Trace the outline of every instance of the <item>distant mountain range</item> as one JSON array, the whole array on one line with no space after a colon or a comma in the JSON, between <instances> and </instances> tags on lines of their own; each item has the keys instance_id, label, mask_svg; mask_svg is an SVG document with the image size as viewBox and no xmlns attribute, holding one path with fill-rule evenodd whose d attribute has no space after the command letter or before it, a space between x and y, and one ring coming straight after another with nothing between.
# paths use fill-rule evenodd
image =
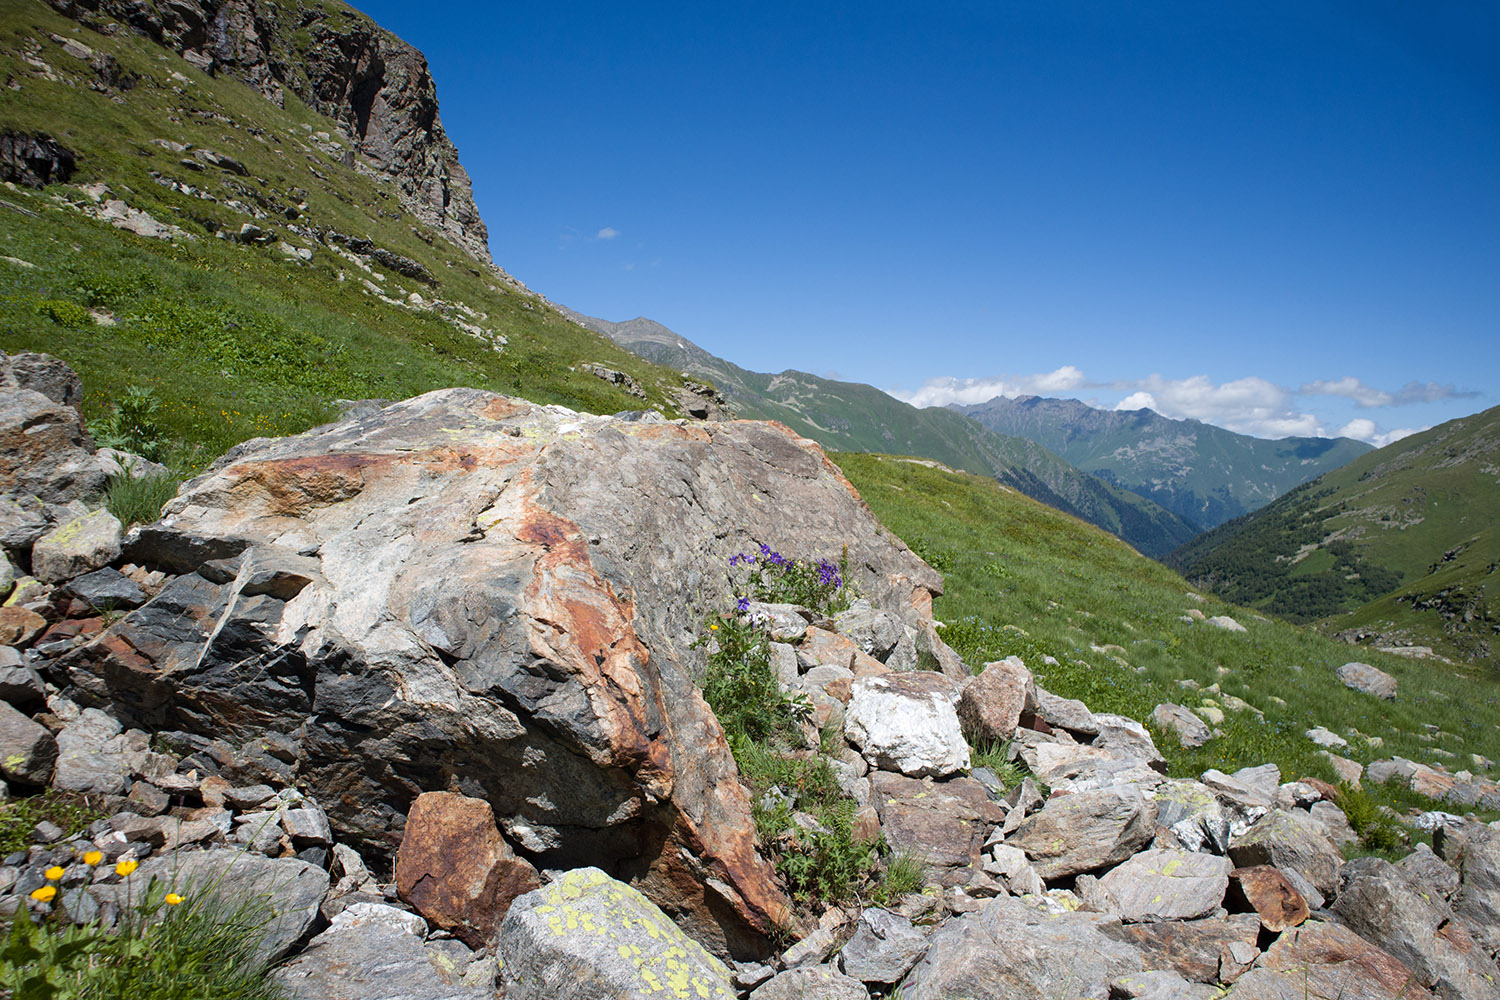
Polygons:
<instances>
[{"instance_id":1,"label":"distant mountain range","mask_svg":"<svg viewBox=\"0 0 1500 1000\"><path fill-rule=\"evenodd\" d=\"M1192 581L1233 602L1256 606L1300 622L1318 621L1324 629L1358 641L1391 645L1427 645L1450 657L1496 664L1500 659L1500 413L1499 407L1443 424L1370 453L1291 492L1253 514L1226 523L1173 553L1166 561Z\"/></svg>"},{"instance_id":2,"label":"distant mountain range","mask_svg":"<svg viewBox=\"0 0 1500 1000\"><path fill-rule=\"evenodd\" d=\"M790 370L778 374L754 373L715 356L665 326L643 317L617 323L564 310L577 323L603 334L648 361L712 380L728 399L737 417L777 420L832 450L910 455L935 460L953 468L991 477L1025 494L1107 530L1148 556L1161 557L1199 533L1194 525L1156 503L1098 477L1083 473L1043 446L1018 436L997 433L958 413L939 408L918 409L866 384L842 382Z\"/></svg>"},{"instance_id":3,"label":"distant mountain range","mask_svg":"<svg viewBox=\"0 0 1500 1000\"><path fill-rule=\"evenodd\" d=\"M1097 409L1077 400L1026 396L1014 398L997 397L983 404L950 407L1003 434L1018 436L1039 443L1074 466L1153 501L1204 531L1260 508L1295 487L1373 450L1369 444L1346 438L1292 437L1273 441L1232 432L1197 420L1168 418L1148 409L1117 411Z\"/></svg>"}]
</instances>

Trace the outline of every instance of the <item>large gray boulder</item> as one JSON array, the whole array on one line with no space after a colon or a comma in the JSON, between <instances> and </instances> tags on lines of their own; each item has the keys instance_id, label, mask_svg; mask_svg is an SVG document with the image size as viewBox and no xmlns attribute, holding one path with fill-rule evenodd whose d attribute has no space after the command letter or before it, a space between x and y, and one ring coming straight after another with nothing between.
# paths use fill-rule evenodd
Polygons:
<instances>
[{"instance_id":1,"label":"large gray boulder","mask_svg":"<svg viewBox=\"0 0 1500 1000\"><path fill-rule=\"evenodd\" d=\"M949 1000L964 997L1016 1000L1056 1000L1060 997L1105 999L1108 995L1109 983L1120 976L1145 970L1140 954L1131 946L1103 932L1110 926L1118 927L1118 922L1096 913L1076 912L1054 914L1014 897L994 898L977 911L947 922L934 933L929 950L904 981L902 996L908 1000Z\"/></svg>"},{"instance_id":2,"label":"large gray boulder","mask_svg":"<svg viewBox=\"0 0 1500 1000\"><path fill-rule=\"evenodd\" d=\"M45 785L51 779L58 753L56 740L48 729L14 708L8 702L0 701L0 780L34 786Z\"/></svg>"},{"instance_id":3,"label":"large gray boulder","mask_svg":"<svg viewBox=\"0 0 1500 1000\"><path fill-rule=\"evenodd\" d=\"M1395 865L1380 858L1362 858L1348 864L1343 886L1332 909L1349 928L1409 966L1423 984L1449 1000L1495 1000L1500 994L1495 982L1497 970L1493 961L1473 942L1464 923L1455 921L1455 915L1445 902L1415 888Z\"/></svg>"},{"instance_id":4,"label":"large gray boulder","mask_svg":"<svg viewBox=\"0 0 1500 1000\"><path fill-rule=\"evenodd\" d=\"M183 573L152 600L63 661L79 697L120 704L138 723L242 740L275 730L298 746L297 775L326 806L337 831L373 858L390 852L417 793L447 789L456 774L464 794L489 801L505 838L541 870L600 863L672 910L697 939L745 958L766 952L766 935L789 919L786 899L757 847L749 800L717 721L696 688L704 654L693 646L708 616L733 604L725 572L730 556L768 543L791 558L848 554L850 577L873 607L914 619L941 585L939 576L888 534L817 446L769 422L698 423L584 415L465 388L428 394L291 438L250 442L232 451L216 470L185 485L160 523L138 529L126 554L133 562Z\"/></svg>"},{"instance_id":5,"label":"large gray boulder","mask_svg":"<svg viewBox=\"0 0 1500 1000\"><path fill-rule=\"evenodd\" d=\"M750 993L750 1000L869 1000L869 992L862 983L827 966L817 966L808 968L789 969L780 973Z\"/></svg>"},{"instance_id":6,"label":"large gray boulder","mask_svg":"<svg viewBox=\"0 0 1500 1000\"><path fill-rule=\"evenodd\" d=\"M1223 903L1229 880L1230 862L1224 857L1179 850L1156 849L1141 852L1108 872L1098 882L1111 896L1124 920L1131 921L1196 919L1212 913Z\"/></svg>"},{"instance_id":7,"label":"large gray boulder","mask_svg":"<svg viewBox=\"0 0 1500 1000\"><path fill-rule=\"evenodd\" d=\"M839 952L839 966L846 975L863 983L890 986L900 981L928 948L928 936L904 916L878 908L867 908L861 914L853 935Z\"/></svg>"},{"instance_id":8,"label":"large gray boulder","mask_svg":"<svg viewBox=\"0 0 1500 1000\"><path fill-rule=\"evenodd\" d=\"M37 540L32 550L32 568L34 576L46 583L57 583L106 567L121 555L122 524L108 510L100 509L65 522Z\"/></svg>"},{"instance_id":9,"label":"large gray boulder","mask_svg":"<svg viewBox=\"0 0 1500 1000\"><path fill-rule=\"evenodd\" d=\"M670 918L640 893L594 867L571 870L552 883L515 899L500 927L498 942L506 1000L590 1000L658 994L731 1000L737 996L726 967L680 929Z\"/></svg>"},{"instance_id":10,"label":"large gray boulder","mask_svg":"<svg viewBox=\"0 0 1500 1000\"><path fill-rule=\"evenodd\" d=\"M105 477L94 457L92 442L77 410L33 390L0 388L0 494L33 496L46 503L62 503L95 497L104 489Z\"/></svg>"},{"instance_id":11,"label":"large gray boulder","mask_svg":"<svg viewBox=\"0 0 1500 1000\"><path fill-rule=\"evenodd\" d=\"M982 847L989 832L1005 820L1006 810L991 799L982 783L971 777L958 777L943 781L913 779L883 771L872 775L873 800L887 844L895 851L909 853L929 866L928 879L946 886L966 884L972 876L970 869L980 863Z\"/></svg>"},{"instance_id":12,"label":"large gray boulder","mask_svg":"<svg viewBox=\"0 0 1500 1000\"><path fill-rule=\"evenodd\" d=\"M1482 947L1492 954L1500 953L1500 833L1485 824L1471 821L1460 825L1439 827L1434 836L1434 845L1437 855L1459 873L1460 884L1454 896L1454 909L1465 921Z\"/></svg>"},{"instance_id":13,"label":"large gray boulder","mask_svg":"<svg viewBox=\"0 0 1500 1000\"><path fill-rule=\"evenodd\" d=\"M1417 981L1414 973L1397 959L1340 925L1310 921L1297 929L1281 935L1225 996L1234 1000L1423 1000L1433 995Z\"/></svg>"},{"instance_id":14,"label":"large gray boulder","mask_svg":"<svg viewBox=\"0 0 1500 1000\"><path fill-rule=\"evenodd\" d=\"M1124 861L1143 848L1154 837L1156 807L1133 786L1119 786L1052 798L1007 839L1007 843L1024 851L1041 877L1049 880L1095 871Z\"/></svg>"}]
</instances>

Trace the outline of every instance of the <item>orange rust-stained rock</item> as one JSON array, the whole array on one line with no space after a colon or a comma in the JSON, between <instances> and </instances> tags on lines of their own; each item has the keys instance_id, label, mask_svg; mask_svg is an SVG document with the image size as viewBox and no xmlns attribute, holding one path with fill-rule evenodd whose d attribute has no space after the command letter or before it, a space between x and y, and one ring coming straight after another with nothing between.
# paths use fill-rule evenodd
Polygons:
<instances>
[{"instance_id":1,"label":"orange rust-stained rock","mask_svg":"<svg viewBox=\"0 0 1500 1000\"><path fill-rule=\"evenodd\" d=\"M486 802L446 791L420 794L411 807L394 869L398 895L431 923L451 933L475 949L490 944L496 929L515 898L540 886L536 868L517 856L498 831L492 807Z\"/></svg>"},{"instance_id":2,"label":"orange rust-stained rock","mask_svg":"<svg viewBox=\"0 0 1500 1000\"><path fill-rule=\"evenodd\" d=\"M1301 924L1308 919L1310 912L1306 900L1278 868L1262 865L1235 869L1230 873L1229 902L1239 908L1252 910L1258 915L1264 928L1274 934Z\"/></svg>"}]
</instances>

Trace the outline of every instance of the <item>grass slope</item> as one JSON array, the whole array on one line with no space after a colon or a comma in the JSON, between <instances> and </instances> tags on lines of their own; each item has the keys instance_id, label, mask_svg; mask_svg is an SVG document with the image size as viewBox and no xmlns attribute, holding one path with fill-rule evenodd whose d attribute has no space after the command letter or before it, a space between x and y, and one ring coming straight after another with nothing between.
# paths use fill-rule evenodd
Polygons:
<instances>
[{"instance_id":1,"label":"grass slope","mask_svg":"<svg viewBox=\"0 0 1500 1000\"><path fill-rule=\"evenodd\" d=\"M1035 442L994 432L955 412L940 408L915 408L868 384L843 382L790 370L777 374L751 372L715 356L656 322L641 318L619 324L571 313L580 322L607 335L654 363L710 378L727 395L736 416L778 420L827 448L918 455L958 469L991 476L1039 500L1104 528L1152 557L1162 556L1193 537L1198 529L1151 501L1079 470Z\"/></svg>"},{"instance_id":2,"label":"grass slope","mask_svg":"<svg viewBox=\"0 0 1500 1000\"><path fill-rule=\"evenodd\" d=\"M1184 750L1163 733L1156 737L1174 776L1195 776L1210 766L1228 770L1275 761L1286 775L1311 775L1333 780L1334 774L1304 733L1319 724L1350 739L1347 755L1363 763L1393 755L1482 772L1470 754L1500 759L1500 684L1480 670L1437 671L1400 657L1361 652L1360 657L1399 678L1400 697L1389 703L1345 689L1333 671L1355 657L1349 646L1304 628L1260 616L1212 597L1195 599L1186 580L1107 534L985 479L887 455L837 454L834 458L884 524L945 575L946 591L934 604L948 642L975 665L1012 654L1020 655L1049 691L1084 700L1094 711L1117 712L1145 721L1156 704L1168 701L1193 707L1208 702L1225 710L1224 735L1195 750ZM1231 615L1248 628L1242 634L1189 619L1188 610ZM1402 792L1371 788L1380 800L1401 807L1427 803ZM1237 712L1227 695L1252 707Z\"/></svg>"},{"instance_id":3,"label":"grass slope","mask_svg":"<svg viewBox=\"0 0 1500 1000\"><path fill-rule=\"evenodd\" d=\"M288 91L284 110L237 81L206 76L172 53L128 32L108 38L82 29L34 0L0 6L0 73L16 84L0 90L0 129L49 134L78 155L78 171L69 184L0 192L0 348L44 351L61 357L78 370L88 391L85 412L98 418L133 385L153 389L160 401L164 432L191 450L185 464L197 465L250 436L296 432L328 419L336 399L402 398L444 386L466 384L599 413L655 406L676 416L671 392L683 381L564 318L543 299L458 249L403 210L389 184L346 166L336 124L309 111ZM142 238L80 212L97 206L80 188L101 181L114 197L187 234L172 240ZM317 237L328 230L359 237L420 264L434 279L420 282ZM137 81L129 88L105 86L89 61L66 53L53 35L82 43L112 58ZM572 366L593 361L628 373L645 387L647 402ZM243 163L247 176L205 164L192 170L193 151L173 152L157 139L213 150ZM249 221L276 234L268 245L246 245L214 237L217 232L237 233ZM278 244L310 250L306 263L286 256ZM340 4L323 4L340 17L363 17ZM163 186L173 179L193 192Z\"/></svg>"},{"instance_id":4,"label":"grass slope","mask_svg":"<svg viewBox=\"0 0 1500 1000\"><path fill-rule=\"evenodd\" d=\"M1172 420L1146 409L1116 412L1097 409L1079 401L1028 396L1011 399L999 397L982 404L951 407L998 432L1036 441L1076 467L1156 502L1203 530L1258 509L1294 487L1372 450L1369 445L1347 438L1291 438L1268 440L1236 433L1194 420Z\"/></svg>"},{"instance_id":5,"label":"grass slope","mask_svg":"<svg viewBox=\"0 0 1500 1000\"><path fill-rule=\"evenodd\" d=\"M1323 476L1252 515L1227 524L1174 552L1168 561L1191 579L1232 599L1301 621L1321 620L1327 631L1347 631L1384 642L1427 645L1449 657L1500 666L1500 608L1495 593L1500 543L1500 408L1494 408L1398 441Z\"/></svg>"}]
</instances>

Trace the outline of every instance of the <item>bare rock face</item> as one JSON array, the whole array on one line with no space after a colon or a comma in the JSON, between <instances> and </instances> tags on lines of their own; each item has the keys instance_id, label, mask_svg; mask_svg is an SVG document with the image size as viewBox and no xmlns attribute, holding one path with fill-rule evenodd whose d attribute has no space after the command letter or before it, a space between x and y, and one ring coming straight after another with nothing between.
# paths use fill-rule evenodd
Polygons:
<instances>
[{"instance_id":1,"label":"bare rock face","mask_svg":"<svg viewBox=\"0 0 1500 1000\"><path fill-rule=\"evenodd\" d=\"M288 89L317 112L342 122L367 164L394 180L404 207L482 262L490 263L486 229L473 200L470 180L439 120L435 86L423 53L361 16L331 16L322 7L298 2L280 4L259 0L184 0L152 6L135 0L49 0L56 10L94 28L114 19L168 47L205 72L238 78L282 106ZM311 41L299 52L294 33L301 32Z\"/></svg>"},{"instance_id":2,"label":"bare rock face","mask_svg":"<svg viewBox=\"0 0 1500 1000\"><path fill-rule=\"evenodd\" d=\"M75 155L48 136L27 134L6 130L0 133L0 180L38 188L53 182L66 182L73 174L76 164Z\"/></svg>"},{"instance_id":3,"label":"bare rock face","mask_svg":"<svg viewBox=\"0 0 1500 1000\"><path fill-rule=\"evenodd\" d=\"M241 739L279 731L295 746L298 774L325 804L336 829L368 850L388 852L413 799L422 791L452 789L488 801L507 840L539 869L602 865L666 908L695 938L735 954L756 953L788 909L769 866L757 855L750 805L717 721L696 688L693 640L708 614L728 604L727 557L765 541L790 556L819 556L848 547L851 576L874 606L910 617L940 584L938 575L887 534L819 448L777 425L750 422L695 424L585 416L465 388L436 392L292 438L253 442L227 455L221 468L186 485L159 524L139 531L127 547L131 560L184 572L152 600L63 661L80 697L109 700L144 724Z\"/></svg>"},{"instance_id":4,"label":"bare rock face","mask_svg":"<svg viewBox=\"0 0 1500 1000\"><path fill-rule=\"evenodd\" d=\"M485 801L447 792L431 792L418 796L411 809L396 863L397 893L428 920L476 948L486 946L515 897L540 887L540 881L533 866L517 857L499 833L491 806Z\"/></svg>"}]
</instances>

